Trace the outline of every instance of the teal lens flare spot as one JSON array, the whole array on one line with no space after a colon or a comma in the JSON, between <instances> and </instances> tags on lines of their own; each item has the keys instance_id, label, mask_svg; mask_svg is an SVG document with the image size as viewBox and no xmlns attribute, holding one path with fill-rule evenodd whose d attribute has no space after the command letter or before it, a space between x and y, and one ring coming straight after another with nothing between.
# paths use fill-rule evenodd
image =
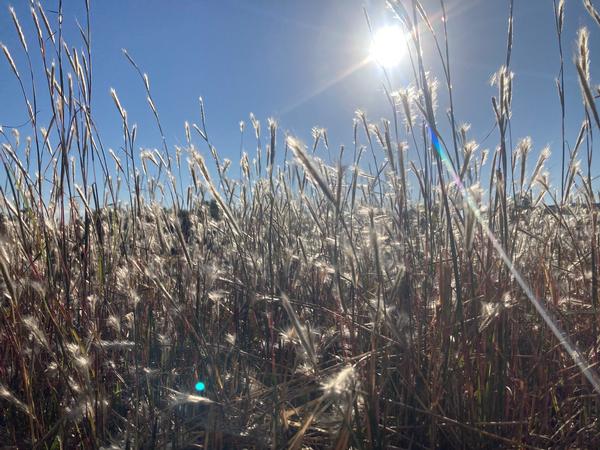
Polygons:
<instances>
[{"instance_id":1,"label":"teal lens flare spot","mask_svg":"<svg viewBox=\"0 0 600 450\"><path fill-rule=\"evenodd\" d=\"M195 386L196 391L200 392L204 391L206 387L204 383L199 381L199 382L196 383Z\"/></svg>"}]
</instances>

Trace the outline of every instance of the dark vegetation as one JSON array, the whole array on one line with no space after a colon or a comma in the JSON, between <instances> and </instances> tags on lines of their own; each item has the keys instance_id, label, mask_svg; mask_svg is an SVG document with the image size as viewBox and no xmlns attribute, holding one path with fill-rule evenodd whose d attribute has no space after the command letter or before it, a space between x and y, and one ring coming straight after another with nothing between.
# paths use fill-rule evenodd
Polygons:
<instances>
[{"instance_id":1,"label":"dark vegetation","mask_svg":"<svg viewBox=\"0 0 600 450\"><path fill-rule=\"evenodd\" d=\"M0 229L0 442L10 447L43 449L102 448L551 448L599 448L599 399L592 383L598 362L598 251L597 196L592 189L592 132L600 126L590 77L587 31L579 32L576 59L585 117L570 149L564 145L561 178L555 190L544 172L546 150L529 166L532 141L523 138L513 149L508 138L512 92L510 65L512 16L505 62L495 77L496 148L482 150L453 115L450 63L452 58L445 33L446 19L434 28L417 0L391 4L405 26L414 31L410 45L415 79L409 88L389 92L390 119L374 123L358 111L353 135L352 165L318 158L328 143L325 130L315 130L311 148L282 133L270 119L265 130L253 116L250 130L258 138L256 155L241 157L242 178L229 176L230 162L220 157L205 130L203 103L199 124L186 125L186 148L172 148L162 141L160 150L137 152L136 132L116 94L112 93L123 127L123 146L118 155L102 146L90 111L92 54L88 16L82 20L82 51L61 42L63 24L50 20L38 4L30 12L38 35L23 37L16 15L13 20L23 48L9 50L39 59L44 69L41 86L32 86L28 66L17 68L8 49L3 48L8 67L19 80L30 116L31 136L23 140L17 130L2 129L1 160L5 171L0 196L3 218ZM437 86L428 74L420 41L435 39L445 76ZM580 352L571 355L536 308L537 301ZM435 89L448 90L448 115L436 115ZM52 116L42 123L36 114L45 87ZM558 42L572 40L562 35L564 2L555 3ZM162 128L147 77L140 72L158 128ZM511 263L531 290L530 299L506 261ZM449 133L437 133L438 120L448 120ZM276 167L276 155L295 155ZM198 379L207 384L204 392L193 390ZM418 161L405 158L409 145ZM190 184L182 189L177 180L190 178ZM203 155L209 155L214 170L208 169ZM585 2L596 22L600 16Z\"/></svg>"}]
</instances>

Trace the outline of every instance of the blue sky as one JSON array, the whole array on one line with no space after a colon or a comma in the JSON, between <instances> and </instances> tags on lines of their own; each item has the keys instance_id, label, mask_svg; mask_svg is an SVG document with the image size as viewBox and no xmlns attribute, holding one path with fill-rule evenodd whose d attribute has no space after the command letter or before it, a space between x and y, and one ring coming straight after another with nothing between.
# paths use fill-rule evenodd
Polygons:
<instances>
[{"instance_id":1,"label":"blue sky","mask_svg":"<svg viewBox=\"0 0 600 450\"><path fill-rule=\"evenodd\" d=\"M332 150L342 144L352 147L352 120L356 109L363 109L373 121L390 114L382 89L382 72L374 63L362 64L369 50L369 34L362 9L366 7L375 28L393 20L383 0L305 1L226 0L212 1L113 0L91 1L95 87L94 113L105 145L117 149L121 144L120 120L108 91L115 87L131 121L138 124L138 147L160 147L160 139L146 102L142 82L120 52L125 47L148 76L169 144L184 144L184 121L199 122L198 96L205 98L209 133L220 154L237 162L240 147L239 120L247 121L250 111L264 124L268 116L276 118L282 128L308 141L312 126L327 127ZM511 70L515 71L512 126L514 144L521 137L531 135L536 151L549 144L553 152L550 168L560 168L560 111L554 82L559 64L551 0L515 0L515 36ZM479 140L490 131L494 121L490 98L497 93L488 81L505 59L508 2L501 0L446 0L457 117L460 122L472 123L472 138ZM591 33L592 81L600 79L599 58L594 58L600 48L600 28L592 22L579 1L567 1L564 37L567 107L567 139L573 144L584 112L572 58L578 26L587 25ZM0 125L23 123L27 118L16 84L4 59L0 63ZM24 63L8 11L9 1L0 0L0 40L10 48L18 64ZM84 20L84 0L64 1L67 40L79 46L74 19ZM32 47L35 42L26 0L12 0ZM410 80L407 63L392 69L394 88L405 87ZM434 73L440 69L434 54L427 51L424 56ZM422 1L429 12L439 11L439 1ZM497 132L481 145L493 148L497 142ZM246 133L245 150L254 150L250 132ZM47 9L57 9L58 0L43 1ZM596 158L593 169L600 176L600 160ZM442 95L439 106L446 106Z\"/></svg>"}]
</instances>

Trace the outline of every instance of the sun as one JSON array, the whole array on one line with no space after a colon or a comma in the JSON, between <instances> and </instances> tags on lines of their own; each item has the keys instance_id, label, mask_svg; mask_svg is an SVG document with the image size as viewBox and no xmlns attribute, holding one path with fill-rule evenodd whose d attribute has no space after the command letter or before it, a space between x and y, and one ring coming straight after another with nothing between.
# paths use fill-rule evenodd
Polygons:
<instances>
[{"instance_id":1,"label":"sun","mask_svg":"<svg viewBox=\"0 0 600 450\"><path fill-rule=\"evenodd\" d=\"M370 50L370 55L371 59L386 68L391 68L398 65L401 61L404 55L406 48L406 35L399 26L385 26L375 31L372 40Z\"/></svg>"}]
</instances>

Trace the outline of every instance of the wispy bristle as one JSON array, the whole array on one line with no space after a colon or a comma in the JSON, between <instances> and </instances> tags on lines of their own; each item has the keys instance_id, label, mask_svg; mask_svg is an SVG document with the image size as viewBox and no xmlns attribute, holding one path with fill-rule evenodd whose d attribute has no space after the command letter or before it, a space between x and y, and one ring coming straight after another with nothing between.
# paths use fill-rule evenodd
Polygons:
<instances>
[{"instance_id":1,"label":"wispy bristle","mask_svg":"<svg viewBox=\"0 0 600 450\"><path fill-rule=\"evenodd\" d=\"M210 405L215 403L215 402L205 397L191 394L188 394L183 392L173 391L170 397L170 403L171 407L178 406L178 405L187 404Z\"/></svg>"},{"instance_id":2,"label":"wispy bristle","mask_svg":"<svg viewBox=\"0 0 600 450\"><path fill-rule=\"evenodd\" d=\"M27 405L26 405L14 396L14 394L7 389L4 385L0 384L0 397L7 401L11 403L27 415L31 416L31 413Z\"/></svg>"},{"instance_id":3,"label":"wispy bristle","mask_svg":"<svg viewBox=\"0 0 600 450\"><path fill-rule=\"evenodd\" d=\"M5 56L9 63L12 69L14 74L19 78L20 76L15 63L7 47L7 46L2 43L0 43L0 47L1 47L5 55Z\"/></svg>"},{"instance_id":4,"label":"wispy bristle","mask_svg":"<svg viewBox=\"0 0 600 450\"><path fill-rule=\"evenodd\" d=\"M321 385L325 396L337 396L350 393L354 387L356 375L355 370L353 366L347 366Z\"/></svg>"}]
</instances>

